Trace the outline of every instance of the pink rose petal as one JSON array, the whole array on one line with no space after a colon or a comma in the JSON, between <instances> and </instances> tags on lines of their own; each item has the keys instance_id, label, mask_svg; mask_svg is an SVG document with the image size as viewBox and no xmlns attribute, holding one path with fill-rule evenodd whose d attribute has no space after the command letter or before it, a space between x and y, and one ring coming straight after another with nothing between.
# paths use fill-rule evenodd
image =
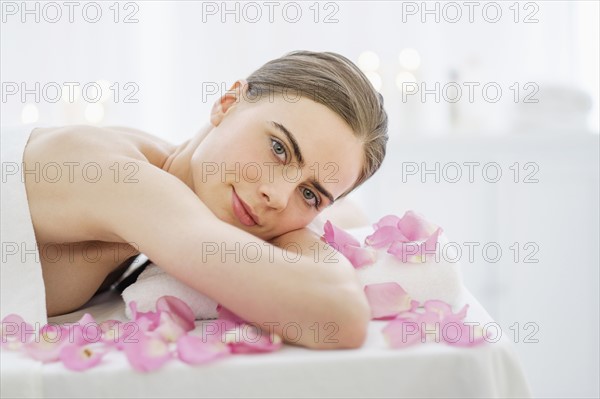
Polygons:
<instances>
[{"instance_id":1,"label":"pink rose petal","mask_svg":"<svg viewBox=\"0 0 600 399\"><path fill-rule=\"evenodd\" d=\"M388 323L384 329L384 336L392 348L400 348L420 342L443 342L449 345L469 347L485 343L487 338L483 334L483 329L479 326L466 325L463 320L466 316L469 305L465 304L457 313L453 313L451 305L441 300L428 300L423 305L423 313L418 313L413 309L400 313L392 322Z\"/></svg>"},{"instance_id":2,"label":"pink rose petal","mask_svg":"<svg viewBox=\"0 0 600 399\"><path fill-rule=\"evenodd\" d=\"M218 315L218 319L213 324L217 326L219 333L221 333L227 330L236 328L241 325L246 323L246 321L225 307L218 303L217 309Z\"/></svg>"},{"instance_id":3,"label":"pink rose petal","mask_svg":"<svg viewBox=\"0 0 600 399\"><path fill-rule=\"evenodd\" d=\"M386 247L396 241L403 241L401 242L409 241L396 226L384 226L379 228L372 234L366 237L365 244L373 247L378 249Z\"/></svg>"},{"instance_id":4,"label":"pink rose petal","mask_svg":"<svg viewBox=\"0 0 600 399\"><path fill-rule=\"evenodd\" d=\"M400 319L396 319L387 324L382 331L385 339L391 348L397 349L407 347L421 342L421 333L419 323Z\"/></svg>"},{"instance_id":5,"label":"pink rose petal","mask_svg":"<svg viewBox=\"0 0 600 399\"><path fill-rule=\"evenodd\" d=\"M428 300L423 303L423 307L426 312L432 312L437 315L439 319L442 319L449 315L453 314L451 305L443 301L439 300Z\"/></svg>"},{"instance_id":6,"label":"pink rose petal","mask_svg":"<svg viewBox=\"0 0 600 399\"><path fill-rule=\"evenodd\" d=\"M341 252L344 245L348 245L360 247L360 242L351 235L342 229L339 228L334 225L328 220L324 226L324 237L327 243L333 246L337 250Z\"/></svg>"},{"instance_id":7,"label":"pink rose petal","mask_svg":"<svg viewBox=\"0 0 600 399\"><path fill-rule=\"evenodd\" d=\"M14 314L9 314L2 320L0 333L1 343L1 347L8 350L17 350L23 347L24 344L32 340L36 334L36 332L32 326L24 321L21 316Z\"/></svg>"},{"instance_id":8,"label":"pink rose petal","mask_svg":"<svg viewBox=\"0 0 600 399\"><path fill-rule=\"evenodd\" d=\"M102 341L102 330L100 326L89 313L85 313L79 321L71 324L65 324L64 327L69 332L69 340L71 344L80 345Z\"/></svg>"},{"instance_id":9,"label":"pink rose petal","mask_svg":"<svg viewBox=\"0 0 600 399\"><path fill-rule=\"evenodd\" d=\"M123 350L129 362L135 370L142 372L148 372L158 369L164 365L172 356L168 346L164 341L158 338L141 335L136 343L128 343L123 346Z\"/></svg>"},{"instance_id":10,"label":"pink rose petal","mask_svg":"<svg viewBox=\"0 0 600 399\"><path fill-rule=\"evenodd\" d=\"M217 330L223 342L227 343L231 347L231 352L235 354L269 352L277 350L282 346L282 341L281 337L273 333L269 336L268 332L263 331L253 324L249 323L226 308L219 304L216 309L219 313L219 319L214 323L209 323L211 328ZM210 330L210 335L214 332Z\"/></svg>"},{"instance_id":11,"label":"pink rose petal","mask_svg":"<svg viewBox=\"0 0 600 399\"><path fill-rule=\"evenodd\" d=\"M192 331L195 327L195 315L191 308L179 298L172 296L163 296L157 300L156 306L157 312L169 312L174 322L178 324L184 331Z\"/></svg>"},{"instance_id":12,"label":"pink rose petal","mask_svg":"<svg viewBox=\"0 0 600 399\"><path fill-rule=\"evenodd\" d=\"M335 226L329 221L327 221L324 226L324 237L325 241L349 260L355 268L359 268L375 261L375 253L369 249L361 247L360 242L351 235L343 230Z\"/></svg>"},{"instance_id":13,"label":"pink rose petal","mask_svg":"<svg viewBox=\"0 0 600 399\"><path fill-rule=\"evenodd\" d=\"M109 346L113 346L122 351L124 344L137 342L137 338L144 332L140 332L139 326L134 322L128 322L124 323L114 320L101 323L100 325L103 332L101 342Z\"/></svg>"},{"instance_id":14,"label":"pink rose petal","mask_svg":"<svg viewBox=\"0 0 600 399\"><path fill-rule=\"evenodd\" d=\"M438 239L443 230L439 227L426 241L418 243L416 242L404 242L396 241L391 244L387 252L397 257L402 262L416 263L421 262L426 262L428 257L433 256L436 252L438 244Z\"/></svg>"},{"instance_id":15,"label":"pink rose petal","mask_svg":"<svg viewBox=\"0 0 600 399\"><path fill-rule=\"evenodd\" d=\"M151 331L155 329L159 325L160 321L160 316L159 312L150 311L148 312L137 312L137 303L134 301L130 301L129 306L131 310L131 318L134 320L141 331Z\"/></svg>"},{"instance_id":16,"label":"pink rose petal","mask_svg":"<svg viewBox=\"0 0 600 399\"><path fill-rule=\"evenodd\" d=\"M71 344L64 346L60 352L60 359L66 368L76 371L82 371L98 365L106 352L99 348L94 347L91 345L78 346L78 345Z\"/></svg>"},{"instance_id":17,"label":"pink rose petal","mask_svg":"<svg viewBox=\"0 0 600 399\"><path fill-rule=\"evenodd\" d=\"M356 268L360 268L367 265L375 263L376 257L376 253L369 248L357 247L346 245L342 253L352 264Z\"/></svg>"},{"instance_id":18,"label":"pink rose petal","mask_svg":"<svg viewBox=\"0 0 600 399\"><path fill-rule=\"evenodd\" d=\"M172 314L164 311L160 313L160 325L156 329L149 333L150 336L154 336L160 338L166 342L176 342L182 336L186 334L186 332L179 322L179 323L175 321Z\"/></svg>"},{"instance_id":19,"label":"pink rose petal","mask_svg":"<svg viewBox=\"0 0 600 399\"><path fill-rule=\"evenodd\" d=\"M409 241L421 241L433 234L437 227L418 214L413 211L407 211L401 219L399 220L397 225L401 232L406 236Z\"/></svg>"},{"instance_id":20,"label":"pink rose petal","mask_svg":"<svg viewBox=\"0 0 600 399\"><path fill-rule=\"evenodd\" d=\"M399 216L393 215L387 215L383 217L376 223L373 226L374 229L380 229L380 228L388 226L397 227L400 220Z\"/></svg>"},{"instance_id":21,"label":"pink rose petal","mask_svg":"<svg viewBox=\"0 0 600 399\"><path fill-rule=\"evenodd\" d=\"M418 303L415 304L405 290L398 284L394 282L381 283L366 285L364 291L369 303L371 310L372 319L389 319L395 317L401 312L414 309Z\"/></svg>"},{"instance_id":22,"label":"pink rose petal","mask_svg":"<svg viewBox=\"0 0 600 399\"><path fill-rule=\"evenodd\" d=\"M255 326L248 324L243 324L233 329L225 331L223 335L224 340L230 347L231 353L236 354L261 353L274 351L280 349L282 345L282 340L280 336L273 333L272 336Z\"/></svg>"},{"instance_id":23,"label":"pink rose petal","mask_svg":"<svg viewBox=\"0 0 600 399\"><path fill-rule=\"evenodd\" d=\"M230 347L218 339L206 339L201 337L189 335L186 335L179 338L177 342L177 354L180 360L192 365L203 364L230 355Z\"/></svg>"},{"instance_id":24,"label":"pink rose petal","mask_svg":"<svg viewBox=\"0 0 600 399\"><path fill-rule=\"evenodd\" d=\"M69 330L63 326L47 324L41 328L39 334L32 340L26 343L23 347L25 353L30 357L41 362L46 363L58 361L60 356L60 352L62 348L69 344Z\"/></svg>"}]
</instances>

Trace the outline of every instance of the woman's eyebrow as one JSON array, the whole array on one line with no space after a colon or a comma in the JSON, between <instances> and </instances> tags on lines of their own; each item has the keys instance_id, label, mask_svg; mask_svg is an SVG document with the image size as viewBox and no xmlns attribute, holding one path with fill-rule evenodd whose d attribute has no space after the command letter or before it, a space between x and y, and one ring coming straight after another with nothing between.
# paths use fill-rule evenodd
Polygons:
<instances>
[{"instance_id":1,"label":"woman's eyebrow","mask_svg":"<svg viewBox=\"0 0 600 399\"><path fill-rule=\"evenodd\" d=\"M294 154L301 168L304 167L304 160L299 146L297 141L294 136L286 127L279 123L274 121L270 121L271 125L275 127L287 137L291 144L293 149ZM324 188L322 184L315 179L311 179L310 182L321 194L327 197L332 205L335 201L335 200L332 194Z\"/></svg>"},{"instance_id":2,"label":"woman's eyebrow","mask_svg":"<svg viewBox=\"0 0 600 399\"><path fill-rule=\"evenodd\" d=\"M326 197L327 197L330 202L331 206L335 201L331 193L326 190L317 180L311 178L310 182L312 185Z\"/></svg>"},{"instance_id":3,"label":"woman's eyebrow","mask_svg":"<svg viewBox=\"0 0 600 399\"><path fill-rule=\"evenodd\" d=\"M274 121L270 121L271 125L276 128L286 136L291 143L293 150L295 156L298 162L300 167L304 167L304 160L299 146L297 141L294 136L286 127L281 124Z\"/></svg>"}]
</instances>

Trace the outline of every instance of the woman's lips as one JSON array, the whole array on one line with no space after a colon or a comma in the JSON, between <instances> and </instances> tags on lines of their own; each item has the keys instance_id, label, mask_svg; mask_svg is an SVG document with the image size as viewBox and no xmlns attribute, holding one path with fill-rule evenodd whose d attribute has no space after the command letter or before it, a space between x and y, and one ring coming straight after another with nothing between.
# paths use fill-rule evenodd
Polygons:
<instances>
[{"instance_id":1,"label":"woman's lips","mask_svg":"<svg viewBox=\"0 0 600 399\"><path fill-rule=\"evenodd\" d=\"M245 205L237 195L235 191L236 190L232 190L232 205L233 211L236 216L241 223L246 226L253 226L257 224L255 220L248 211L246 211Z\"/></svg>"}]
</instances>

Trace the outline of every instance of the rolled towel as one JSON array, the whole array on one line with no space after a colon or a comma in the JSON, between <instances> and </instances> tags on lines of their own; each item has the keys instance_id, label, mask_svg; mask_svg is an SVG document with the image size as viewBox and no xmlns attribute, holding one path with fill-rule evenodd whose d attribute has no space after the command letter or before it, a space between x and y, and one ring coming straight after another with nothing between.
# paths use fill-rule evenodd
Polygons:
<instances>
[{"instance_id":1,"label":"rolled towel","mask_svg":"<svg viewBox=\"0 0 600 399\"><path fill-rule=\"evenodd\" d=\"M376 262L356 269L359 280L363 286L379 283L390 282L397 282L413 299L422 303L427 300L438 299L453 305L459 298L463 288L462 276L459 262L450 262L456 258L453 246L448 246L445 256L439 256L438 261L434 258L422 263L405 263L392 254L387 253L386 249L375 250L377 257ZM373 228L365 228L348 230L359 242L363 243L367 235L372 234ZM447 237L442 233L438 240L441 249L448 242Z\"/></svg>"},{"instance_id":2,"label":"rolled towel","mask_svg":"<svg viewBox=\"0 0 600 399\"><path fill-rule=\"evenodd\" d=\"M188 304L194 313L196 320L210 319L214 319L218 318L217 307L218 303L207 296L195 290L168 274L156 265L151 262L139 276L135 283L126 288L122 293L122 297L127 305L131 301L135 301L137 305L137 310L141 312L154 311L157 299L165 295L175 296ZM126 316L131 319L132 318L130 306L126 306Z\"/></svg>"}]
</instances>

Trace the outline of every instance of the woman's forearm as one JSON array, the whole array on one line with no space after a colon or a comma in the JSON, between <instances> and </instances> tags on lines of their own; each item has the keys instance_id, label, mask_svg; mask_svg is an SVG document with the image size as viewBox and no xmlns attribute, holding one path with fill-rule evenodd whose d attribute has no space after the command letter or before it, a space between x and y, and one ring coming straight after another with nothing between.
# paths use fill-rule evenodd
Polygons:
<instances>
[{"instance_id":1,"label":"woman's forearm","mask_svg":"<svg viewBox=\"0 0 600 399\"><path fill-rule=\"evenodd\" d=\"M226 233L222 241L216 240L205 247L213 260L205 259L201 266L194 267L186 281L197 281L201 279L214 282L209 286L203 284L198 288L248 321L255 322L266 332L271 330L281 336L286 342L318 349L353 348L361 346L365 339L370 312L366 298L358 282L354 269L347 259L324 243L307 230L303 229L288 233L275 239L273 245L252 236L235 241L236 232ZM248 234L232 228L243 235Z\"/></svg>"},{"instance_id":2,"label":"woman's forearm","mask_svg":"<svg viewBox=\"0 0 600 399\"><path fill-rule=\"evenodd\" d=\"M364 340L369 319L369 308L352 266L346 259L320 240L301 231L290 232L279 238L283 249L220 220L185 186L156 168L140 162L138 173L140 182L153 180L154 184L109 185L114 195L94 205L95 214L103 216L96 221L106 225L106 229L117 233L124 241L135 243L137 248L167 272L198 291L205 294L246 320L273 331L289 342L294 343L298 329L297 344L313 348L347 348L360 346ZM93 198L109 188L98 184L90 188L80 200L80 204L93 203Z\"/></svg>"},{"instance_id":3,"label":"woman's forearm","mask_svg":"<svg viewBox=\"0 0 600 399\"><path fill-rule=\"evenodd\" d=\"M352 265L345 257L321 240L319 236L308 228L304 228L287 233L272 240L270 242L290 256L294 254L303 255L305 261L315 266L318 270L313 277L319 277L323 269L334 274L342 274L349 280L342 285L336 279L328 283L332 286L327 288L327 283L319 278L319 283L325 283L323 296L331 298L324 300L336 303L339 310L333 310L334 304L330 310L339 313L338 317L348 312L348 334L353 330L356 334L351 338L357 341L343 346L351 347L360 346L365 339L366 327L370 318L370 309L367 301ZM333 333L335 325L326 321L319 324L321 336L329 334L331 338L335 338ZM319 348L331 348L332 340L323 339L322 342L312 342ZM324 305L315 301L314 306L319 307ZM322 330L327 326L327 331Z\"/></svg>"}]
</instances>

